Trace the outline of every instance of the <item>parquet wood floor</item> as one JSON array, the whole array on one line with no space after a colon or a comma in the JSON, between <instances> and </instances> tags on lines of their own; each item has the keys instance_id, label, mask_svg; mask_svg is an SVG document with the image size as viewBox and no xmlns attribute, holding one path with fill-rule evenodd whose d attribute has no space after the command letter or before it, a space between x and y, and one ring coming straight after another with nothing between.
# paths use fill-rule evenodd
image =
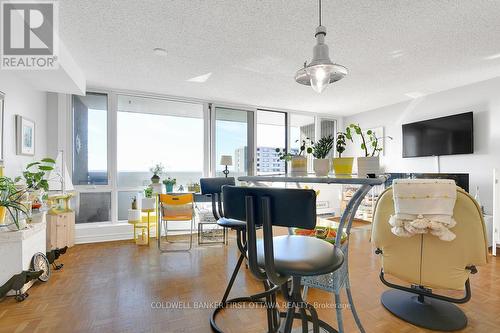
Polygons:
<instances>
[{"instance_id":1,"label":"parquet wood floor","mask_svg":"<svg viewBox=\"0 0 500 333\"><path fill-rule=\"evenodd\" d=\"M79 245L71 248L61 261L65 264L63 270L54 272L49 282L44 284L37 282L29 291L30 297L20 304L12 298L7 298L0 302L0 333L71 332L210 332L208 317L211 309L201 308L201 302L218 302L221 297L237 258L235 242L232 238L229 245L195 246L190 253L175 253L159 254L153 241L149 248L137 246L131 241L124 241ZM378 279L379 262L369 242L369 231L357 230L352 235L350 262L351 281L356 305L367 332L427 332L394 317L383 308L379 300L380 294L386 289ZM492 256L489 265L479 268L479 273L472 277L472 301L460 306L468 316L469 325L463 332L500 332L500 260ZM231 309L221 314L219 324L228 332L264 332L266 325L264 309ZM249 271L243 269L237 278L232 296L239 296L261 291L261 284L253 279ZM307 300L321 304L331 304L332 296L325 292L312 289ZM331 309L319 309L319 317L335 326L335 311ZM343 310L346 332L357 332L349 310ZM170 308L176 305L185 307L180 309Z\"/></svg>"}]
</instances>

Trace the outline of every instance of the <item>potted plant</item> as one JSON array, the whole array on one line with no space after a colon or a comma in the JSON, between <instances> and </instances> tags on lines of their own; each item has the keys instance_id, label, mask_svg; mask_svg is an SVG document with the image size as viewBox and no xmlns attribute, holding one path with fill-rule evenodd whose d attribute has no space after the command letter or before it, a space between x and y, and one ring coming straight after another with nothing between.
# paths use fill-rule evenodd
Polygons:
<instances>
[{"instance_id":1,"label":"potted plant","mask_svg":"<svg viewBox=\"0 0 500 333\"><path fill-rule=\"evenodd\" d=\"M354 130L355 134L356 134L361 138L361 142L360 146L363 151L365 155L364 157L358 157L357 159L358 177L366 177L372 175L378 175L380 172L380 166L379 153L383 150L378 141L386 137L378 137L373 130L366 131L366 136L362 129L360 128L359 124L350 124L349 128ZM392 139L392 137L388 136L386 138Z\"/></svg>"},{"instance_id":2,"label":"potted plant","mask_svg":"<svg viewBox=\"0 0 500 333\"><path fill-rule=\"evenodd\" d=\"M151 182L154 184L159 184L160 182L160 175L163 174L164 170L164 166L160 163L150 168L150 172L154 174L153 175L151 178Z\"/></svg>"},{"instance_id":3,"label":"potted plant","mask_svg":"<svg viewBox=\"0 0 500 333\"><path fill-rule=\"evenodd\" d=\"M348 127L345 132L338 132L336 138L336 150L339 156L333 159L333 168L336 175L351 175L352 171L354 158L352 157L342 157L343 152L346 150L347 140L350 140L352 143L352 136L350 132L350 128Z\"/></svg>"},{"instance_id":4,"label":"potted plant","mask_svg":"<svg viewBox=\"0 0 500 333\"><path fill-rule=\"evenodd\" d=\"M315 143L308 138L303 139L297 153L293 154L279 148L276 148L276 152L278 153L279 159L287 162L291 162L291 174L295 176L301 176L307 174L307 155L313 152L312 145ZM296 142L300 142L297 139Z\"/></svg>"},{"instance_id":5,"label":"potted plant","mask_svg":"<svg viewBox=\"0 0 500 333\"><path fill-rule=\"evenodd\" d=\"M18 177L13 180L8 177L0 177L0 216L2 225L13 231L21 230L26 228L26 217L29 211L23 201L26 191L25 187L21 189L15 184L21 179Z\"/></svg>"},{"instance_id":6,"label":"potted plant","mask_svg":"<svg viewBox=\"0 0 500 333\"><path fill-rule=\"evenodd\" d=\"M175 178L167 177L168 178L163 181L164 186L165 184L166 192L169 193L173 192L173 188L175 184L176 186L176 180Z\"/></svg>"},{"instance_id":7,"label":"potted plant","mask_svg":"<svg viewBox=\"0 0 500 333\"><path fill-rule=\"evenodd\" d=\"M333 147L334 142L334 138L330 135L322 138L313 145L312 149L312 153L315 158L313 161L313 166L316 176L327 176L330 170L330 161L327 157Z\"/></svg>"},{"instance_id":8,"label":"potted plant","mask_svg":"<svg viewBox=\"0 0 500 333\"><path fill-rule=\"evenodd\" d=\"M144 191L144 198L142 198L141 203L141 209L144 211L151 211L155 210L156 202L155 198L153 196L153 188L149 185Z\"/></svg>"},{"instance_id":9,"label":"potted plant","mask_svg":"<svg viewBox=\"0 0 500 333\"><path fill-rule=\"evenodd\" d=\"M43 197L49 189L49 185L48 181L46 177L47 172L53 171L56 161L50 158L45 158L40 161L33 162L28 164L22 174L25 181L28 194L29 198L28 200L32 202L32 208L37 209L41 207L43 203Z\"/></svg>"}]
</instances>

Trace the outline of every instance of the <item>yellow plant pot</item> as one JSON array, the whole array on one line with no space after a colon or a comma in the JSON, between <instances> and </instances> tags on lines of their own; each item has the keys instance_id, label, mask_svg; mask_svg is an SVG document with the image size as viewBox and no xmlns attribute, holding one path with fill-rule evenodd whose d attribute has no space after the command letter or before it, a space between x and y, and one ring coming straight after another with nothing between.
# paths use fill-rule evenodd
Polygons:
<instances>
[{"instance_id":1,"label":"yellow plant pot","mask_svg":"<svg viewBox=\"0 0 500 333\"><path fill-rule=\"evenodd\" d=\"M307 158L302 156L293 156L291 162L291 174L296 176L307 175Z\"/></svg>"},{"instance_id":2,"label":"yellow plant pot","mask_svg":"<svg viewBox=\"0 0 500 333\"><path fill-rule=\"evenodd\" d=\"M6 208L4 206L0 206L0 224L4 224L6 215Z\"/></svg>"},{"instance_id":3,"label":"yellow plant pot","mask_svg":"<svg viewBox=\"0 0 500 333\"><path fill-rule=\"evenodd\" d=\"M341 157L339 158L334 158L333 161L333 168L336 175L351 175L352 173L354 157Z\"/></svg>"}]
</instances>

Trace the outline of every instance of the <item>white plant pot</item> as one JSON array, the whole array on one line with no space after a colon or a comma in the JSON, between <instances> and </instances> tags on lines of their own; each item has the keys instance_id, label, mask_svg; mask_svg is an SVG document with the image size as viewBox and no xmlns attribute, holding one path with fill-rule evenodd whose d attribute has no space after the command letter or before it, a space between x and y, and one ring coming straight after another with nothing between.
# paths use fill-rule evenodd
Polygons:
<instances>
[{"instance_id":1,"label":"white plant pot","mask_svg":"<svg viewBox=\"0 0 500 333\"><path fill-rule=\"evenodd\" d=\"M293 156L291 162L291 168L290 168L292 177L293 176L303 176L307 175L307 158L303 156Z\"/></svg>"},{"instance_id":2,"label":"white plant pot","mask_svg":"<svg viewBox=\"0 0 500 333\"><path fill-rule=\"evenodd\" d=\"M154 210L156 205L156 201L155 198L142 198L141 203L141 209L144 211L150 210Z\"/></svg>"},{"instance_id":3,"label":"white plant pot","mask_svg":"<svg viewBox=\"0 0 500 333\"><path fill-rule=\"evenodd\" d=\"M319 177L326 176L329 174L330 170L330 159L314 159L313 162L313 166L315 174Z\"/></svg>"},{"instance_id":4,"label":"white plant pot","mask_svg":"<svg viewBox=\"0 0 500 333\"><path fill-rule=\"evenodd\" d=\"M366 178L369 174L375 174L377 177L380 173L380 164L379 157L377 156L375 157L358 157L357 160L357 171L358 177L362 178Z\"/></svg>"}]
</instances>

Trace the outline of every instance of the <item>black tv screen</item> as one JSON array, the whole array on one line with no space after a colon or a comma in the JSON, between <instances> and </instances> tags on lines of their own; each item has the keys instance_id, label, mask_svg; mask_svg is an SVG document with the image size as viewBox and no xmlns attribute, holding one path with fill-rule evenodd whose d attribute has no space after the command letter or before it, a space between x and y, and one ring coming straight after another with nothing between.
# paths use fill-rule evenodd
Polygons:
<instances>
[{"instance_id":1,"label":"black tv screen","mask_svg":"<svg viewBox=\"0 0 500 333\"><path fill-rule=\"evenodd\" d=\"M468 154L473 153L474 148L473 137L473 112L466 113L428 120L403 125L403 158L412 157L435 156L461 154Z\"/></svg>"}]
</instances>

